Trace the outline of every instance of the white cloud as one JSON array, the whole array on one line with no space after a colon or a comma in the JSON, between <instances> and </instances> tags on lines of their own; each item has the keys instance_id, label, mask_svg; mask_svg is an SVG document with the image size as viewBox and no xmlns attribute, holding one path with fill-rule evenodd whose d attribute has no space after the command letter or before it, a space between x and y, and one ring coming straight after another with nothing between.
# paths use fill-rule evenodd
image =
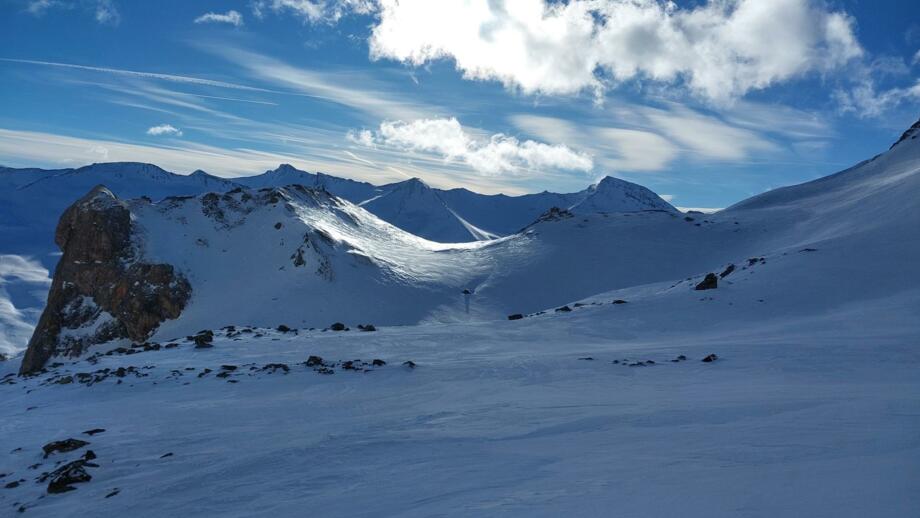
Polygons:
<instances>
[{"instance_id":1,"label":"white cloud","mask_svg":"<svg viewBox=\"0 0 920 518\"><path fill-rule=\"evenodd\" d=\"M26 12L38 17L42 16L51 9L73 9L78 7L93 12L94 17L99 24L118 25L121 19L120 13L116 6L112 0L29 0L26 6Z\"/></svg>"},{"instance_id":2,"label":"white cloud","mask_svg":"<svg viewBox=\"0 0 920 518\"><path fill-rule=\"evenodd\" d=\"M146 132L147 134L153 136L175 136L180 137L183 135L182 131L176 128L169 124L162 124L149 128Z\"/></svg>"},{"instance_id":3,"label":"white cloud","mask_svg":"<svg viewBox=\"0 0 920 518\"><path fill-rule=\"evenodd\" d=\"M243 25L243 17L238 11L230 10L225 13L219 13L209 12L198 17L193 22L197 24L208 23L224 23L239 27Z\"/></svg>"},{"instance_id":4,"label":"white cloud","mask_svg":"<svg viewBox=\"0 0 920 518\"><path fill-rule=\"evenodd\" d=\"M841 111L845 113L854 113L861 117L878 117L905 102L920 102L920 80L908 87L900 87L878 90L875 81L870 78L867 78L856 86L848 90L840 89L834 92L835 97L839 104Z\"/></svg>"},{"instance_id":5,"label":"white cloud","mask_svg":"<svg viewBox=\"0 0 920 518\"><path fill-rule=\"evenodd\" d=\"M575 151L564 145L552 145L531 140L521 141L511 135L495 134L484 141L475 138L460 125L456 118L420 119L411 122L395 121L384 121L375 133L367 130L349 133L349 140L365 146L383 146L408 151L438 154L446 162L461 161L477 172L488 175L496 175L505 173L520 174L547 169L590 171L594 166L590 156Z\"/></svg>"},{"instance_id":6,"label":"white cloud","mask_svg":"<svg viewBox=\"0 0 920 518\"><path fill-rule=\"evenodd\" d=\"M256 17L262 19L267 11L271 11L277 14L288 13L300 18L305 22L314 23L322 21L332 23L336 22L345 15L351 12L362 14L367 14L375 10L375 3L371 0L255 0L251 5L253 13Z\"/></svg>"},{"instance_id":7,"label":"white cloud","mask_svg":"<svg viewBox=\"0 0 920 518\"><path fill-rule=\"evenodd\" d=\"M912 60L912 64L915 65L920 64L920 50L918 50L914 55Z\"/></svg>"},{"instance_id":8,"label":"white cloud","mask_svg":"<svg viewBox=\"0 0 920 518\"><path fill-rule=\"evenodd\" d=\"M118 25L121 19L119 11L111 0L98 0L95 7L95 17L98 23L105 24Z\"/></svg>"},{"instance_id":9,"label":"white cloud","mask_svg":"<svg viewBox=\"0 0 920 518\"><path fill-rule=\"evenodd\" d=\"M841 66L864 53L855 36L852 19L846 13L829 11L819 0L714 0L683 10L671 2L656 0L571 0L567 3L542 0L517 0L513 2L402 0L379 0L378 22L373 28L369 44L373 59L387 58L418 66L440 59L452 59L467 79L496 80L527 93L573 94L587 89L599 92L614 83L636 79L647 79L668 84L684 83L692 92L714 101L726 101L811 72L825 72Z\"/></svg>"}]
</instances>

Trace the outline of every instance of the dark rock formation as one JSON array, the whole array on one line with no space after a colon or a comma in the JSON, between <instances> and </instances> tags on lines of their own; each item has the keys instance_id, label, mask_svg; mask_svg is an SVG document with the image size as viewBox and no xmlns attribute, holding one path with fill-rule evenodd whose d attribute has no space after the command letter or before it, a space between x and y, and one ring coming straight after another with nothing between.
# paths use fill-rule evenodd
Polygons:
<instances>
[{"instance_id":1,"label":"dark rock formation","mask_svg":"<svg viewBox=\"0 0 920 518\"><path fill-rule=\"evenodd\" d=\"M700 361L704 362L709 363L713 362L719 358L716 354L709 354Z\"/></svg>"},{"instance_id":2,"label":"dark rock formation","mask_svg":"<svg viewBox=\"0 0 920 518\"><path fill-rule=\"evenodd\" d=\"M77 439L70 438L68 439L59 441L55 441L47 444L42 447L44 453L44 457L46 458L53 453L58 452L69 452L83 447L91 443Z\"/></svg>"},{"instance_id":3,"label":"dark rock formation","mask_svg":"<svg viewBox=\"0 0 920 518\"><path fill-rule=\"evenodd\" d=\"M713 273L708 273L705 277L700 283L696 285L695 290L703 290L716 289L718 286L718 277Z\"/></svg>"},{"instance_id":4,"label":"dark rock formation","mask_svg":"<svg viewBox=\"0 0 920 518\"><path fill-rule=\"evenodd\" d=\"M523 318L523 315L519 313L518 313L507 316L508 320L519 320Z\"/></svg>"},{"instance_id":5,"label":"dark rock formation","mask_svg":"<svg viewBox=\"0 0 920 518\"><path fill-rule=\"evenodd\" d=\"M104 187L98 186L64 212L56 229L55 241L64 253L56 268L47 304L28 346L20 368L20 375L39 371L51 357L59 355L74 356L81 354L88 346L120 338L142 343L164 320L177 318L191 295L191 285L168 264L143 263L132 241L131 214L126 204L118 200Z\"/></svg>"}]
</instances>

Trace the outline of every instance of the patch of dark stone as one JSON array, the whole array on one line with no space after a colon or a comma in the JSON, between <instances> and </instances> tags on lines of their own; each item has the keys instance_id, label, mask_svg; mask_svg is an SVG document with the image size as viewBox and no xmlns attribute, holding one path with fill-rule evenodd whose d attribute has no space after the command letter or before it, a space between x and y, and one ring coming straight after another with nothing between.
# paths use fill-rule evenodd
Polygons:
<instances>
[{"instance_id":1,"label":"patch of dark stone","mask_svg":"<svg viewBox=\"0 0 920 518\"><path fill-rule=\"evenodd\" d=\"M332 331L346 331L349 329L342 323L338 322L331 324L328 329Z\"/></svg>"},{"instance_id":2,"label":"patch of dark stone","mask_svg":"<svg viewBox=\"0 0 920 518\"><path fill-rule=\"evenodd\" d=\"M709 363L716 361L719 357L715 354L709 354L701 360L702 362Z\"/></svg>"},{"instance_id":3,"label":"patch of dark stone","mask_svg":"<svg viewBox=\"0 0 920 518\"><path fill-rule=\"evenodd\" d=\"M276 327L277 331L283 333L287 333L292 331L292 329L287 326L283 324L280 325Z\"/></svg>"},{"instance_id":4,"label":"patch of dark stone","mask_svg":"<svg viewBox=\"0 0 920 518\"><path fill-rule=\"evenodd\" d=\"M586 361L592 361L595 359L592 357L581 357L577 359L579 360Z\"/></svg>"},{"instance_id":5,"label":"patch of dark stone","mask_svg":"<svg viewBox=\"0 0 920 518\"><path fill-rule=\"evenodd\" d=\"M24 478L19 480L10 482L6 484L5 484L4 488L8 489L12 489L18 487L24 480L25 482Z\"/></svg>"},{"instance_id":6,"label":"patch of dark stone","mask_svg":"<svg viewBox=\"0 0 920 518\"><path fill-rule=\"evenodd\" d=\"M508 320L519 320L524 318L524 316L522 314L518 313L507 316Z\"/></svg>"},{"instance_id":7,"label":"patch of dark stone","mask_svg":"<svg viewBox=\"0 0 920 518\"><path fill-rule=\"evenodd\" d=\"M735 269L736 268L734 264L730 264L720 273L719 278L724 278L731 274Z\"/></svg>"},{"instance_id":8,"label":"patch of dark stone","mask_svg":"<svg viewBox=\"0 0 920 518\"><path fill-rule=\"evenodd\" d=\"M414 369L416 367L416 363L410 360L409 361L403 362L403 364L402 365L410 369Z\"/></svg>"},{"instance_id":9,"label":"patch of dark stone","mask_svg":"<svg viewBox=\"0 0 920 518\"><path fill-rule=\"evenodd\" d=\"M570 312L573 310L567 305L565 305L554 310L557 312Z\"/></svg>"},{"instance_id":10,"label":"patch of dark stone","mask_svg":"<svg viewBox=\"0 0 920 518\"><path fill-rule=\"evenodd\" d=\"M59 441L55 441L45 444L42 448L44 454L44 458L46 458L53 453L59 452L64 453L79 449L89 444L89 442L71 438Z\"/></svg>"},{"instance_id":11,"label":"patch of dark stone","mask_svg":"<svg viewBox=\"0 0 920 518\"><path fill-rule=\"evenodd\" d=\"M815 252L818 250L814 248L805 248L798 251L801 252Z\"/></svg>"},{"instance_id":12,"label":"patch of dark stone","mask_svg":"<svg viewBox=\"0 0 920 518\"><path fill-rule=\"evenodd\" d=\"M65 464L61 466L49 473L45 473L38 477L37 481L42 483L48 481L47 493L52 494L58 494L72 491L76 489L73 484L89 482L92 478L86 469L89 467L99 467L97 463L89 462L95 458L94 454L91 458L84 457Z\"/></svg>"},{"instance_id":13,"label":"patch of dark stone","mask_svg":"<svg viewBox=\"0 0 920 518\"><path fill-rule=\"evenodd\" d=\"M766 260L762 257L752 257L754 258L749 258L747 261L747 266L753 266L758 263L763 264L765 264Z\"/></svg>"},{"instance_id":14,"label":"patch of dark stone","mask_svg":"<svg viewBox=\"0 0 920 518\"><path fill-rule=\"evenodd\" d=\"M168 452L160 456L160 459L166 458L170 457L174 455L172 452Z\"/></svg>"},{"instance_id":15,"label":"patch of dark stone","mask_svg":"<svg viewBox=\"0 0 920 518\"><path fill-rule=\"evenodd\" d=\"M708 273L702 281L695 286L695 290L700 291L705 290L716 289L718 286L718 277L713 273Z\"/></svg>"},{"instance_id":16,"label":"patch of dark stone","mask_svg":"<svg viewBox=\"0 0 920 518\"><path fill-rule=\"evenodd\" d=\"M99 383L112 376L119 378L123 378L129 375L133 375L136 377L145 377L150 374L140 372L137 367L131 366L127 367L119 367L113 370L109 368L102 369L91 372L79 372L72 375L52 375L41 384L60 384L64 385L76 382L89 386ZM152 367L148 366L143 369L151 369Z\"/></svg>"},{"instance_id":17,"label":"patch of dark stone","mask_svg":"<svg viewBox=\"0 0 920 518\"><path fill-rule=\"evenodd\" d=\"M102 428L94 428L83 432L82 433L86 435L93 436L100 433L104 433L106 430Z\"/></svg>"},{"instance_id":18,"label":"patch of dark stone","mask_svg":"<svg viewBox=\"0 0 920 518\"><path fill-rule=\"evenodd\" d=\"M375 326L372 324L360 324L356 327L361 331L366 332L373 332L377 330Z\"/></svg>"},{"instance_id":19,"label":"patch of dark stone","mask_svg":"<svg viewBox=\"0 0 920 518\"><path fill-rule=\"evenodd\" d=\"M212 344L214 335L213 331L209 330L202 330L197 334L192 336L188 336L187 339L188 340L195 343L195 348L197 349L214 347Z\"/></svg>"},{"instance_id":20,"label":"patch of dark stone","mask_svg":"<svg viewBox=\"0 0 920 518\"><path fill-rule=\"evenodd\" d=\"M110 492L107 494L106 494L104 498L110 498L115 496L119 494L121 492L120 491L117 487Z\"/></svg>"},{"instance_id":21,"label":"patch of dark stone","mask_svg":"<svg viewBox=\"0 0 920 518\"><path fill-rule=\"evenodd\" d=\"M687 360L687 357L684 355L679 355L675 358L670 361L675 363Z\"/></svg>"},{"instance_id":22,"label":"patch of dark stone","mask_svg":"<svg viewBox=\"0 0 920 518\"><path fill-rule=\"evenodd\" d=\"M198 374L198 378L202 378L211 372L212 372L212 370L208 368L204 368L203 371Z\"/></svg>"},{"instance_id":23,"label":"patch of dark stone","mask_svg":"<svg viewBox=\"0 0 920 518\"><path fill-rule=\"evenodd\" d=\"M290 370L289 366L287 364L279 363L271 363L267 364L260 369L263 371L270 371L270 373L274 373L280 370L285 374L288 374Z\"/></svg>"},{"instance_id":24,"label":"patch of dark stone","mask_svg":"<svg viewBox=\"0 0 920 518\"><path fill-rule=\"evenodd\" d=\"M611 302L611 304L619 305L620 304L626 304L627 302L627 301L620 299L616 299Z\"/></svg>"}]
</instances>

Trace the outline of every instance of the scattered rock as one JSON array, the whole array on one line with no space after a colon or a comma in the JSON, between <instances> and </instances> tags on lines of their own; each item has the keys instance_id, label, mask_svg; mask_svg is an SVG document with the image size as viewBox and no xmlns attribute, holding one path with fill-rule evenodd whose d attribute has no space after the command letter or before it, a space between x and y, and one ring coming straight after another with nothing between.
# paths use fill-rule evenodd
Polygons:
<instances>
[{"instance_id":1,"label":"scattered rock","mask_svg":"<svg viewBox=\"0 0 920 518\"><path fill-rule=\"evenodd\" d=\"M736 268L734 264L729 264L725 269L724 271L720 273L719 278L724 278L734 272L735 268Z\"/></svg>"},{"instance_id":2,"label":"scattered rock","mask_svg":"<svg viewBox=\"0 0 920 518\"><path fill-rule=\"evenodd\" d=\"M710 354L708 355L702 359L702 362L704 362L708 363L713 362L719 358L716 354Z\"/></svg>"},{"instance_id":3,"label":"scattered rock","mask_svg":"<svg viewBox=\"0 0 920 518\"><path fill-rule=\"evenodd\" d=\"M237 370L238 367L235 365L221 365L220 368L225 371L233 371Z\"/></svg>"},{"instance_id":4,"label":"scattered rock","mask_svg":"<svg viewBox=\"0 0 920 518\"><path fill-rule=\"evenodd\" d=\"M119 494L120 490L117 488L113 490L110 493L106 494L104 498L110 498L115 496Z\"/></svg>"},{"instance_id":5,"label":"scattered rock","mask_svg":"<svg viewBox=\"0 0 920 518\"><path fill-rule=\"evenodd\" d=\"M160 456L160 459L166 458L170 457L174 455L173 452L168 452Z\"/></svg>"},{"instance_id":6,"label":"scattered rock","mask_svg":"<svg viewBox=\"0 0 920 518\"><path fill-rule=\"evenodd\" d=\"M507 316L508 320L518 320L523 319L523 315L519 313L515 314L514 314Z\"/></svg>"},{"instance_id":7,"label":"scattered rock","mask_svg":"<svg viewBox=\"0 0 920 518\"><path fill-rule=\"evenodd\" d=\"M92 436L101 433L105 432L106 430L102 428L96 428L81 432L86 435Z\"/></svg>"},{"instance_id":8,"label":"scattered rock","mask_svg":"<svg viewBox=\"0 0 920 518\"><path fill-rule=\"evenodd\" d=\"M204 330L195 335L187 337L187 339L194 342L196 349L213 347L212 343L214 334L212 330Z\"/></svg>"},{"instance_id":9,"label":"scattered rock","mask_svg":"<svg viewBox=\"0 0 920 518\"><path fill-rule=\"evenodd\" d=\"M311 355L305 363L306 367L312 367L324 365L323 359L318 356Z\"/></svg>"},{"instance_id":10,"label":"scattered rock","mask_svg":"<svg viewBox=\"0 0 920 518\"><path fill-rule=\"evenodd\" d=\"M336 322L329 327L330 330L335 331L342 331L346 330L346 326L342 323L338 322Z\"/></svg>"},{"instance_id":11,"label":"scattered rock","mask_svg":"<svg viewBox=\"0 0 920 518\"><path fill-rule=\"evenodd\" d=\"M277 331L281 332L282 333L287 333L291 331L291 328L283 324L282 324L277 327Z\"/></svg>"},{"instance_id":12,"label":"scattered rock","mask_svg":"<svg viewBox=\"0 0 920 518\"><path fill-rule=\"evenodd\" d=\"M358 329L365 332L372 332L376 331L376 327L372 324L366 324L362 325L358 325Z\"/></svg>"},{"instance_id":13,"label":"scattered rock","mask_svg":"<svg viewBox=\"0 0 920 518\"><path fill-rule=\"evenodd\" d=\"M10 489L18 487L20 485L20 481L13 481L8 483L4 486L6 489Z\"/></svg>"},{"instance_id":14,"label":"scattered rock","mask_svg":"<svg viewBox=\"0 0 920 518\"><path fill-rule=\"evenodd\" d=\"M278 370L282 370L286 374L290 371L288 364L278 363L270 363L262 367L261 371L266 371L271 370L273 373Z\"/></svg>"},{"instance_id":15,"label":"scattered rock","mask_svg":"<svg viewBox=\"0 0 920 518\"><path fill-rule=\"evenodd\" d=\"M414 369L416 366L415 362L414 362L410 360L405 362L402 365L407 367L411 369Z\"/></svg>"},{"instance_id":16,"label":"scattered rock","mask_svg":"<svg viewBox=\"0 0 920 518\"><path fill-rule=\"evenodd\" d=\"M814 248L805 248L799 251L802 252L815 252L818 250Z\"/></svg>"},{"instance_id":17,"label":"scattered rock","mask_svg":"<svg viewBox=\"0 0 920 518\"><path fill-rule=\"evenodd\" d=\"M716 289L718 285L718 277L713 273L708 273L705 277L700 283L696 285L695 290L705 290Z\"/></svg>"},{"instance_id":18,"label":"scattered rock","mask_svg":"<svg viewBox=\"0 0 920 518\"><path fill-rule=\"evenodd\" d=\"M40 482L50 478L51 480L48 485L47 490L48 494L56 494L71 491L76 489L71 484L88 482L92 479L91 475L84 469L88 466L94 467L96 466L82 459L79 459L72 462L65 464L46 476L40 477Z\"/></svg>"},{"instance_id":19,"label":"scattered rock","mask_svg":"<svg viewBox=\"0 0 920 518\"><path fill-rule=\"evenodd\" d=\"M573 310L567 305L566 305L554 310L557 312L570 312Z\"/></svg>"},{"instance_id":20,"label":"scattered rock","mask_svg":"<svg viewBox=\"0 0 920 518\"><path fill-rule=\"evenodd\" d=\"M621 299L617 299L611 302L613 304L625 304L628 302L626 301Z\"/></svg>"},{"instance_id":21,"label":"scattered rock","mask_svg":"<svg viewBox=\"0 0 920 518\"><path fill-rule=\"evenodd\" d=\"M372 361L372 365L376 367L381 366L385 366L386 364L386 362L380 359L375 359Z\"/></svg>"},{"instance_id":22,"label":"scattered rock","mask_svg":"<svg viewBox=\"0 0 920 518\"><path fill-rule=\"evenodd\" d=\"M57 452L65 453L76 450L91 443L77 439L69 438L64 440L51 442L43 446L44 456L46 458L51 454Z\"/></svg>"},{"instance_id":23,"label":"scattered rock","mask_svg":"<svg viewBox=\"0 0 920 518\"><path fill-rule=\"evenodd\" d=\"M581 357L577 359L579 360L588 361L592 361L595 359L592 357Z\"/></svg>"}]
</instances>

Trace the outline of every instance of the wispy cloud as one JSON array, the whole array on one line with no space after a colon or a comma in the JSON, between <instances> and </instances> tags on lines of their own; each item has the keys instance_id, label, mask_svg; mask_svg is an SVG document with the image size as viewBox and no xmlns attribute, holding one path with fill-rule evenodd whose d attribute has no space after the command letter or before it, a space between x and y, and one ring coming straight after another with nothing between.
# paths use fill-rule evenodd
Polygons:
<instances>
[{"instance_id":1,"label":"wispy cloud","mask_svg":"<svg viewBox=\"0 0 920 518\"><path fill-rule=\"evenodd\" d=\"M147 135L156 136L173 136L180 137L184 134L181 130L169 124L161 124L156 126L150 127L146 132Z\"/></svg>"},{"instance_id":2,"label":"wispy cloud","mask_svg":"<svg viewBox=\"0 0 920 518\"><path fill-rule=\"evenodd\" d=\"M398 93L398 86L380 81L362 72L334 70L319 71L301 68L262 54L225 45L197 44L201 48L238 65L252 78L309 96L349 107L378 120L384 119L405 120L436 116L443 110L425 104L410 96ZM365 85L357 88L351 85Z\"/></svg>"},{"instance_id":3,"label":"wispy cloud","mask_svg":"<svg viewBox=\"0 0 920 518\"><path fill-rule=\"evenodd\" d=\"M10 58L0 58L0 61L15 63L27 64L103 73L151 79L213 87L248 91L274 93L285 93L240 84L182 75L168 74L103 67L91 66L66 63Z\"/></svg>"},{"instance_id":4,"label":"wispy cloud","mask_svg":"<svg viewBox=\"0 0 920 518\"><path fill-rule=\"evenodd\" d=\"M92 13L95 19L99 24L108 25L118 25L121 20L120 12L115 4L112 0L28 0L25 11L37 17L43 16L49 11L55 9L64 9L66 10L78 8Z\"/></svg>"},{"instance_id":5,"label":"wispy cloud","mask_svg":"<svg viewBox=\"0 0 920 518\"><path fill-rule=\"evenodd\" d=\"M209 12L197 17L193 22L197 24L210 23L220 23L229 24L238 27L243 26L243 16L238 11L230 10L225 13L219 13Z\"/></svg>"}]
</instances>

